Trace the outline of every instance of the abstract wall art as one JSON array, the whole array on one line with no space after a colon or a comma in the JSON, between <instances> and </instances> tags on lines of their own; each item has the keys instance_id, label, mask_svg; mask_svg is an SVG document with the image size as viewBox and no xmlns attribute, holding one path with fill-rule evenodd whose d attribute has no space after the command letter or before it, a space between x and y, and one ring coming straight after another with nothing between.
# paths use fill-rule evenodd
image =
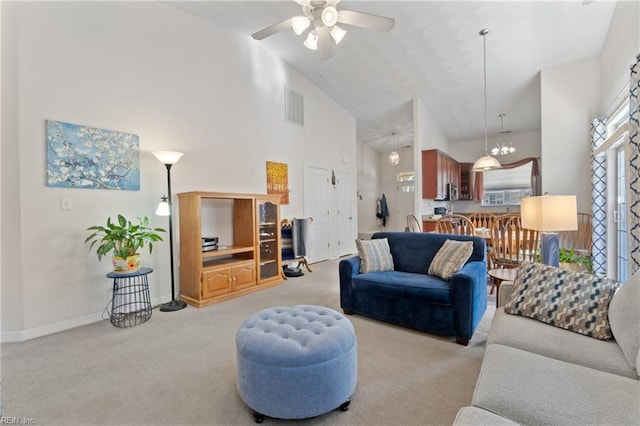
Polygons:
<instances>
[{"instance_id":1,"label":"abstract wall art","mask_svg":"<svg viewBox=\"0 0 640 426\"><path fill-rule=\"evenodd\" d=\"M281 205L289 204L288 172L288 167L286 163L281 163L266 161L267 181L267 194L277 194L281 196Z\"/></svg>"},{"instance_id":2,"label":"abstract wall art","mask_svg":"<svg viewBox=\"0 0 640 426\"><path fill-rule=\"evenodd\" d=\"M47 151L47 186L59 187L126 190L140 190L139 136L133 134L96 128L51 120L47 120L46 125Z\"/></svg>"}]
</instances>

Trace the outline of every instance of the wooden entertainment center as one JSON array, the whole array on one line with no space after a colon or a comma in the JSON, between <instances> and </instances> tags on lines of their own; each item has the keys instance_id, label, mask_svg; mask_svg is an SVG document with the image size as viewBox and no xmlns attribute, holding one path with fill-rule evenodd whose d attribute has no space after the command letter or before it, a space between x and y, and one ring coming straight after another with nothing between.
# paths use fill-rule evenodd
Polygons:
<instances>
[{"instance_id":1,"label":"wooden entertainment center","mask_svg":"<svg viewBox=\"0 0 640 426\"><path fill-rule=\"evenodd\" d=\"M282 281L280 230L279 195L245 194L206 192L196 191L178 194L179 204L180 248L180 299L196 307L201 307L237 297L277 285ZM202 237L218 236L218 233L225 234L229 241L221 240L217 250L203 251Z\"/></svg>"}]
</instances>

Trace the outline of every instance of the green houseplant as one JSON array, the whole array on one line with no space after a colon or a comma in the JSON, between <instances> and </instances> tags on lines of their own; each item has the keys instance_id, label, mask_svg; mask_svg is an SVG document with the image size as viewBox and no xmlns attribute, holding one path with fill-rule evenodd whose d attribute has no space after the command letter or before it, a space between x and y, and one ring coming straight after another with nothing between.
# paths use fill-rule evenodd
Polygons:
<instances>
[{"instance_id":1,"label":"green houseplant","mask_svg":"<svg viewBox=\"0 0 640 426\"><path fill-rule=\"evenodd\" d=\"M590 273L593 271L591 258L586 255L577 254L574 248L568 249L560 248L559 253L559 257L560 267L565 267L563 268L579 271L586 271Z\"/></svg>"},{"instance_id":2,"label":"green houseplant","mask_svg":"<svg viewBox=\"0 0 640 426\"><path fill-rule=\"evenodd\" d=\"M161 228L150 228L148 217L137 218L137 223L128 220L122 215L118 214L117 222L113 222L109 216L106 226L96 225L86 229L92 233L85 240L85 244L90 243L89 250L93 249L97 245L96 252L100 261L104 255L111 253L113 258L114 272L133 272L140 268L139 257L139 250L148 245L150 254L152 252L154 243L163 240L159 233L167 231Z\"/></svg>"}]
</instances>

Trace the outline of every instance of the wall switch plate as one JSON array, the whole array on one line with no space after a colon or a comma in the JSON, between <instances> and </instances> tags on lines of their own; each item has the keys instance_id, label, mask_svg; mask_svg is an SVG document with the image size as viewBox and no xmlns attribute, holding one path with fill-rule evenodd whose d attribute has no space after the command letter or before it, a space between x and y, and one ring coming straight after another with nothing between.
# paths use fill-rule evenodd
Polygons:
<instances>
[{"instance_id":1,"label":"wall switch plate","mask_svg":"<svg viewBox=\"0 0 640 426\"><path fill-rule=\"evenodd\" d=\"M65 198L61 198L60 201L60 209L63 210L71 210L72 206L71 201L71 199Z\"/></svg>"}]
</instances>

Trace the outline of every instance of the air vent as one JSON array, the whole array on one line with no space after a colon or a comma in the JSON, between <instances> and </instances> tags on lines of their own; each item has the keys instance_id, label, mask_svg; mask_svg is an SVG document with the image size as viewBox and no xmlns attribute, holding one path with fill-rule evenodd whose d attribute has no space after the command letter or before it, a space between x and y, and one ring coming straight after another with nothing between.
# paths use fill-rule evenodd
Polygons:
<instances>
[{"instance_id":1,"label":"air vent","mask_svg":"<svg viewBox=\"0 0 640 426\"><path fill-rule=\"evenodd\" d=\"M288 122L296 124L302 127L304 126L304 97L296 92L290 90L285 87L285 122Z\"/></svg>"}]
</instances>

